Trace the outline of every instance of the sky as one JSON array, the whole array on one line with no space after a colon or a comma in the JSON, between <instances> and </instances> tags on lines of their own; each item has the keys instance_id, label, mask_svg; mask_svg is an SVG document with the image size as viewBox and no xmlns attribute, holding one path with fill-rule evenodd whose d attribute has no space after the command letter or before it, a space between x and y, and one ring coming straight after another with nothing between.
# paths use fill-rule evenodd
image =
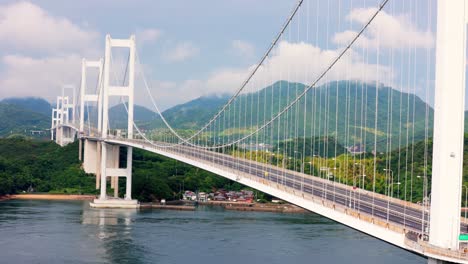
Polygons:
<instances>
[{"instance_id":1,"label":"sky","mask_svg":"<svg viewBox=\"0 0 468 264\"><path fill-rule=\"evenodd\" d=\"M265 52L297 1L293 0L199 0L195 1L181 0L168 1L156 0L100 0L63 1L49 0L23 1L1 0L0 6L0 99L8 97L39 96L53 102L64 85L80 86L81 70L81 59L97 60L103 56L105 35L110 34L112 38L126 38L135 33L139 63L137 67L136 102L151 108L152 103L145 91L141 77L145 75L148 81L151 95L163 110L203 95L231 93L237 89ZM427 88L433 85L433 69L424 66L433 60L435 19L433 1L421 0L403 1L392 1L348 54L326 77L325 81L341 79L358 79L381 82L401 90L415 93L424 98L433 96ZM347 44L373 13L379 1L375 0L305 0L298 14L256 77L257 88L281 79L311 83Z\"/></svg>"}]
</instances>

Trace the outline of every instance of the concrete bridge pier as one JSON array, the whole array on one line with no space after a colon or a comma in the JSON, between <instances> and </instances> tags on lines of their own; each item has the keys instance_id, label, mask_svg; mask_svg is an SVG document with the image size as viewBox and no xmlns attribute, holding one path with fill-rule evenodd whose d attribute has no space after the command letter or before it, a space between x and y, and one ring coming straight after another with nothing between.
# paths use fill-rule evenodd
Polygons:
<instances>
[{"instance_id":1,"label":"concrete bridge pier","mask_svg":"<svg viewBox=\"0 0 468 264\"><path fill-rule=\"evenodd\" d=\"M74 142L75 138L75 132L72 128L64 126L60 126L56 128L55 141L58 145L63 146L64 146L70 143Z\"/></svg>"},{"instance_id":2,"label":"concrete bridge pier","mask_svg":"<svg viewBox=\"0 0 468 264\"><path fill-rule=\"evenodd\" d=\"M78 153L79 161L81 161L84 159L82 158L83 154L82 152L83 146L83 141L81 138L77 141L79 141L79 151Z\"/></svg>"},{"instance_id":3,"label":"concrete bridge pier","mask_svg":"<svg viewBox=\"0 0 468 264\"><path fill-rule=\"evenodd\" d=\"M56 128L55 139L55 143L61 146L62 146L62 127L58 127Z\"/></svg>"},{"instance_id":4,"label":"concrete bridge pier","mask_svg":"<svg viewBox=\"0 0 468 264\"><path fill-rule=\"evenodd\" d=\"M96 141L92 141L88 139L84 139L83 142L84 146L83 151L83 168L86 173L95 174L96 176L96 189L99 189L100 185L100 170L101 156L100 145Z\"/></svg>"},{"instance_id":5,"label":"concrete bridge pier","mask_svg":"<svg viewBox=\"0 0 468 264\"><path fill-rule=\"evenodd\" d=\"M127 151L126 168L119 168L120 146L116 145L112 145L102 142L96 144L101 145L100 172L100 194L99 198L94 200L90 205L91 207L100 208L138 208L139 204L138 201L131 198L132 176L132 157L133 151L132 147L126 147ZM120 176L126 178L126 191L123 198L119 197L118 186L118 180ZM107 195L107 187L108 178L110 178L110 188L114 189L113 198Z\"/></svg>"}]
</instances>

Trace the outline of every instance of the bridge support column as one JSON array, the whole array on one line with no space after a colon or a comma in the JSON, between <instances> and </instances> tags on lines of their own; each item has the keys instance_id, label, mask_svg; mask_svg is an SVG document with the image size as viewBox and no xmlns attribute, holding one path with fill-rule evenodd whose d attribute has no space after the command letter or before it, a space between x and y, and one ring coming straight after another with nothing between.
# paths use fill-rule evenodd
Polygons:
<instances>
[{"instance_id":1,"label":"bridge support column","mask_svg":"<svg viewBox=\"0 0 468 264\"><path fill-rule=\"evenodd\" d=\"M96 175L96 189L100 189L100 182L101 178L100 177L101 173L100 172L101 168L100 163L101 165L101 144L95 141L92 141L88 139L84 139L83 158L83 168L86 173L91 173Z\"/></svg>"},{"instance_id":2,"label":"bridge support column","mask_svg":"<svg viewBox=\"0 0 468 264\"><path fill-rule=\"evenodd\" d=\"M95 163L96 165L96 189L100 189L101 171L101 165L102 149L102 145L98 143L96 145L97 154L97 158Z\"/></svg>"},{"instance_id":3,"label":"bridge support column","mask_svg":"<svg viewBox=\"0 0 468 264\"><path fill-rule=\"evenodd\" d=\"M70 143L74 142L75 137L75 133L73 129L69 127L63 126L60 129L61 133L60 138L60 144L58 145L64 146Z\"/></svg>"},{"instance_id":4,"label":"bridge support column","mask_svg":"<svg viewBox=\"0 0 468 264\"><path fill-rule=\"evenodd\" d=\"M83 159L82 155L83 156L82 150L83 146L83 139L80 138L78 141L79 141L79 151L78 153L79 161L82 161Z\"/></svg>"},{"instance_id":5,"label":"bridge support column","mask_svg":"<svg viewBox=\"0 0 468 264\"><path fill-rule=\"evenodd\" d=\"M458 250L459 242L461 206L461 191L463 166L465 86L466 46L465 0L438 0L437 15L436 71L434 125L432 182L429 239L430 244L445 249Z\"/></svg>"},{"instance_id":6,"label":"bridge support column","mask_svg":"<svg viewBox=\"0 0 468 264\"><path fill-rule=\"evenodd\" d=\"M107 144L103 142L101 142L101 171L101 176L100 193L99 200L103 201L107 200L107 177L106 173L107 163ZM96 201L97 200L93 201L96 202Z\"/></svg>"},{"instance_id":7,"label":"bridge support column","mask_svg":"<svg viewBox=\"0 0 468 264\"><path fill-rule=\"evenodd\" d=\"M85 172L88 173L92 173L97 174L98 172L98 166L97 162L98 158L100 161L100 156L98 152L98 145L99 145L96 141L92 141L88 139L84 139L84 148L83 167Z\"/></svg>"},{"instance_id":8,"label":"bridge support column","mask_svg":"<svg viewBox=\"0 0 468 264\"><path fill-rule=\"evenodd\" d=\"M132 147L128 147L127 150L127 166L128 174L126 178L126 190L125 199L128 200L132 200L131 196L132 184L132 163L133 149Z\"/></svg>"},{"instance_id":9,"label":"bridge support column","mask_svg":"<svg viewBox=\"0 0 468 264\"><path fill-rule=\"evenodd\" d=\"M91 207L100 208L138 208L139 204L137 200L131 200L132 168L132 147L127 147L127 164L126 168L119 168L120 147L101 142L101 160L100 193L99 198L94 200L90 205ZM118 181L119 177L126 177L126 191L124 199L118 198ZM114 197L107 197L107 178L110 177L111 186L114 190Z\"/></svg>"}]
</instances>

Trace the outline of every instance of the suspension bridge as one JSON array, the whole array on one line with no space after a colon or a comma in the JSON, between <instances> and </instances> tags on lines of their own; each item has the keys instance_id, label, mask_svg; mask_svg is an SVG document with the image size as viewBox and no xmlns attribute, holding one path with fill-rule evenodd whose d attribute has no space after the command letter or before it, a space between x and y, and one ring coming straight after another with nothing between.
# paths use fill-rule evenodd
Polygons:
<instances>
[{"instance_id":1,"label":"suspension bridge","mask_svg":"<svg viewBox=\"0 0 468 264\"><path fill-rule=\"evenodd\" d=\"M106 35L104 59L93 61L83 59L79 92L72 86L64 86L52 114L51 139L63 146L79 139L79 156L86 172L96 174L96 187L101 194L90 206L101 208L137 208L140 203L132 198L132 156L134 148L145 150L189 164L274 196L402 248L428 258L429 263L468 263L467 246L468 221L461 213L463 183L463 161L466 46L465 1L426 1L414 0L396 5L395 1L300 1L296 4L259 62L250 68L245 79L227 102L197 129L183 129L172 123L161 110L145 75L137 52L135 36L120 40ZM147 127L135 118L136 97L151 101L161 126ZM119 126L110 119L111 106L122 105L126 113L125 126ZM120 64L113 54L116 49L126 49L128 56ZM287 61L278 59L285 50L298 53ZM122 198L119 192L119 177L125 178L126 191ZM392 35L396 29L409 33L401 38ZM90 85L90 73L96 71L95 85ZM437 33L433 45L431 41L434 29ZM426 28L421 32L417 30L422 24ZM307 83L302 86L290 80ZM108 187L115 193L109 195Z\"/></svg>"}]
</instances>

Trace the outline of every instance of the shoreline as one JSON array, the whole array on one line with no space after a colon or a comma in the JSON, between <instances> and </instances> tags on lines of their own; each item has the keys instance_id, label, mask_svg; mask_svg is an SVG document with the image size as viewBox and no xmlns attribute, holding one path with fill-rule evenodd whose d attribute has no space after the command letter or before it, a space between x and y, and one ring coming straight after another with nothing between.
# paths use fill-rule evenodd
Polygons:
<instances>
[{"instance_id":1,"label":"shoreline","mask_svg":"<svg viewBox=\"0 0 468 264\"><path fill-rule=\"evenodd\" d=\"M0 196L0 203L2 201L6 201L11 199L11 195L3 195L5 196Z\"/></svg>"},{"instance_id":2,"label":"shoreline","mask_svg":"<svg viewBox=\"0 0 468 264\"><path fill-rule=\"evenodd\" d=\"M55 194L15 194L13 195L8 195L2 196L0 197L0 201L13 200L92 200L96 197L93 195L77 195Z\"/></svg>"},{"instance_id":3,"label":"shoreline","mask_svg":"<svg viewBox=\"0 0 468 264\"><path fill-rule=\"evenodd\" d=\"M266 203L268 204L254 203L233 202L225 201L210 201L208 202L199 202L199 205L206 206L212 206L221 207L227 210L235 211L256 212L292 213L307 213L307 210L291 204L280 204ZM62 200L91 201L97 197L94 195L78 195L56 194L16 194L10 195L0 196L0 202L10 200L48 200L57 201ZM161 205L149 203L141 203L141 208L146 209L176 210L185 211L192 211L196 210L195 206L179 205Z\"/></svg>"},{"instance_id":4,"label":"shoreline","mask_svg":"<svg viewBox=\"0 0 468 264\"><path fill-rule=\"evenodd\" d=\"M211 206L220 206L227 210L240 211L263 212L287 213L305 213L310 212L302 208L288 203L284 204L264 203L266 204L260 203L251 203L233 202L225 201L227 202L217 201L210 201L208 202L199 203L200 205Z\"/></svg>"}]
</instances>

